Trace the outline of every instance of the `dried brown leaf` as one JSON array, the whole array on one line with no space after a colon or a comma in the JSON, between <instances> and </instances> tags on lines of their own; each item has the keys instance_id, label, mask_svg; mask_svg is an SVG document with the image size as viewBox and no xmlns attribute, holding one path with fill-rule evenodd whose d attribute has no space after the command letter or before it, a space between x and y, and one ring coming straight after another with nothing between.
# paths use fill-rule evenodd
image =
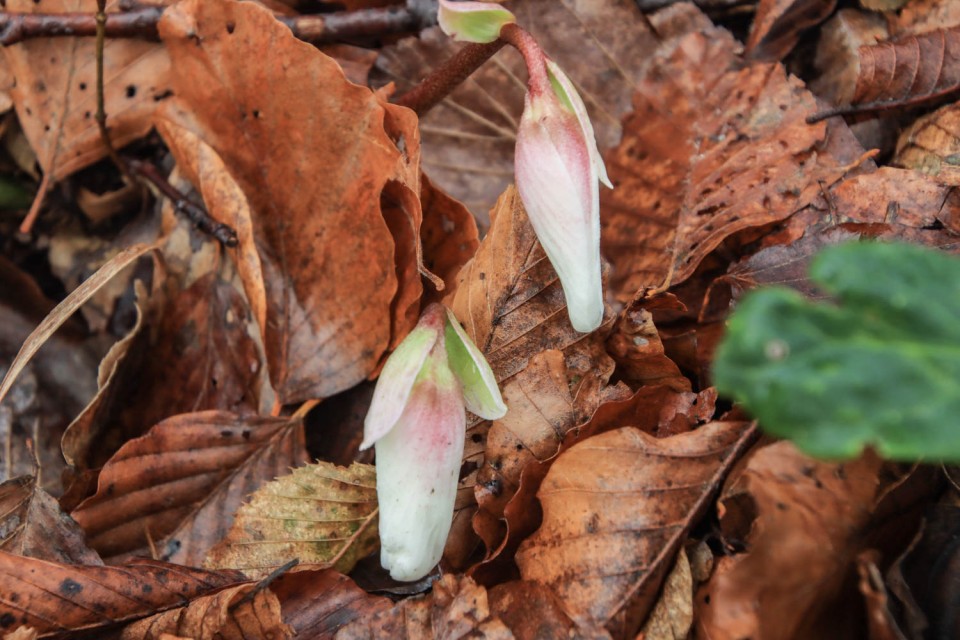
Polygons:
<instances>
[{"instance_id":1,"label":"dried brown leaf","mask_svg":"<svg viewBox=\"0 0 960 640\"><path fill-rule=\"evenodd\" d=\"M860 66L859 59L859 48L864 45L872 45L889 38L889 29L886 21L882 15L847 8L841 10L822 27L818 41L814 63L820 75L812 80L809 87L816 94L832 104L847 104L852 99Z\"/></svg>"},{"instance_id":2,"label":"dried brown leaf","mask_svg":"<svg viewBox=\"0 0 960 640\"><path fill-rule=\"evenodd\" d=\"M270 586L280 599L284 621L295 629L297 640L330 640L339 628L359 619L370 619L376 614L390 609L393 604L387 597L369 594L359 587L349 578L333 570L300 570L285 574Z\"/></svg>"},{"instance_id":3,"label":"dried brown leaf","mask_svg":"<svg viewBox=\"0 0 960 640\"><path fill-rule=\"evenodd\" d=\"M54 179L59 179L106 156L106 152L94 117L96 110L96 71L93 38L62 37L33 39L3 49L7 62L16 80L12 95L19 119L44 171ZM171 95L170 61L165 49L156 43L133 39L109 39L104 48L104 100L112 139L117 148L145 135L151 128L151 117L158 105ZM4 5L8 11L32 13L96 13L97 3L93 0L47 0L42 4L29 0L11 0ZM108 2L108 11L118 10L120 2Z\"/></svg>"},{"instance_id":4,"label":"dried brown leaf","mask_svg":"<svg viewBox=\"0 0 960 640\"><path fill-rule=\"evenodd\" d=\"M348 468L321 462L297 468L291 473L261 486L237 512L230 530L224 538L210 550L204 562L204 567L239 569L252 578L262 578L292 559L298 559L300 565L313 564L325 565L344 573L350 572L355 564L378 547L376 475L374 466L355 463Z\"/></svg>"},{"instance_id":5,"label":"dried brown leaf","mask_svg":"<svg viewBox=\"0 0 960 640\"><path fill-rule=\"evenodd\" d=\"M488 640L508 640L514 637L505 624L490 611L486 589L476 584L469 577L447 574L434 584L432 593L427 596L404 600L387 610L361 620L356 620L338 630L334 636L335 640L374 640L380 638L390 638L398 640L431 640L435 638L460 638L467 637Z\"/></svg>"},{"instance_id":6,"label":"dried brown leaf","mask_svg":"<svg viewBox=\"0 0 960 640\"><path fill-rule=\"evenodd\" d=\"M678 553L674 567L664 581L663 591L638 636L638 640L686 640L689 636L693 621L693 578L686 552L681 548Z\"/></svg>"},{"instance_id":7,"label":"dried brown leaf","mask_svg":"<svg viewBox=\"0 0 960 640\"><path fill-rule=\"evenodd\" d=\"M119 636L123 640L162 640L166 633L195 640L246 640L250 638L268 638L272 640L280 640L293 637L294 630L283 622L278 598L272 591L254 584L242 584L220 591L216 594L198 597L185 606L158 614L133 623L124 628Z\"/></svg>"},{"instance_id":8,"label":"dried brown leaf","mask_svg":"<svg viewBox=\"0 0 960 640\"><path fill-rule=\"evenodd\" d=\"M901 133L894 157L889 161L892 165L920 171L936 178L939 182L952 186L960 186L960 105L954 103L943 107L918 119Z\"/></svg>"},{"instance_id":9,"label":"dried brown leaf","mask_svg":"<svg viewBox=\"0 0 960 640\"><path fill-rule=\"evenodd\" d=\"M659 301L640 300L631 304L621 313L612 333L607 342L607 349L616 362L618 377L636 387L647 385L665 384L678 391L690 391L691 387L690 381L682 375L676 363L666 356L661 338L654 323L651 311L663 303Z\"/></svg>"},{"instance_id":10,"label":"dried brown leaf","mask_svg":"<svg viewBox=\"0 0 960 640\"><path fill-rule=\"evenodd\" d=\"M788 76L780 64L757 64L744 67L736 55L738 48L731 35L700 20L664 39L634 97L635 111L624 120L624 137L620 146L605 155L615 189L601 191L602 247L614 264L610 287L620 300L630 300L641 288L681 283L693 273L702 260L731 235L785 219L821 195L822 185L830 185L844 175L848 165L856 164L861 152L842 123L810 126L804 120L816 110L815 100L798 79ZM676 14L687 10L677 6L652 16L653 24L675 21Z\"/></svg>"},{"instance_id":11,"label":"dried brown leaf","mask_svg":"<svg viewBox=\"0 0 960 640\"><path fill-rule=\"evenodd\" d=\"M852 571L859 538L868 522L878 494L880 461L872 455L844 464L821 462L801 454L790 442L779 442L756 451L727 483L720 499L721 527L729 538L746 541L747 552L717 559L715 574L699 591L696 599L698 632L719 640L748 637L815 637L824 632L846 635L848 619L826 613L831 605L849 608L839 596L845 580Z\"/></svg>"},{"instance_id":12,"label":"dried brown leaf","mask_svg":"<svg viewBox=\"0 0 960 640\"><path fill-rule=\"evenodd\" d=\"M858 583L859 591L863 596L867 612L867 627L869 640L907 640L896 621L890 606L889 597L883 577L879 567L880 555L877 550L868 550L858 555L857 560Z\"/></svg>"},{"instance_id":13,"label":"dried brown leaf","mask_svg":"<svg viewBox=\"0 0 960 640\"><path fill-rule=\"evenodd\" d=\"M878 109L905 106L937 99L960 90L960 26L948 29L939 29L916 35L909 35L875 45L860 47L860 68L852 103L860 110Z\"/></svg>"},{"instance_id":14,"label":"dried brown leaf","mask_svg":"<svg viewBox=\"0 0 960 640\"><path fill-rule=\"evenodd\" d=\"M526 72L522 59L515 51L504 49L426 115L421 123L424 142L424 167L434 181L470 209L485 229L489 223L487 211L512 180L515 136L523 106ZM545 50L570 77L583 96L601 147L615 146L620 137L620 117L629 110L633 83L657 43L633 1L619 0L600 2L578 2L571 0L522 0L507 4L522 25L532 33ZM435 28L383 49L373 73L374 84L395 81L400 92L406 91L462 47Z\"/></svg>"},{"instance_id":15,"label":"dried brown leaf","mask_svg":"<svg viewBox=\"0 0 960 640\"><path fill-rule=\"evenodd\" d=\"M87 533L91 545L106 558L115 559L133 554L148 555L151 540L165 559L191 566L199 566L208 550L226 534L236 511L247 496L263 484L306 462L302 421L298 418L243 417L217 410L172 417L154 426L146 435L126 443L102 470L96 495L81 503L72 515Z\"/></svg>"},{"instance_id":16,"label":"dried brown leaf","mask_svg":"<svg viewBox=\"0 0 960 640\"><path fill-rule=\"evenodd\" d=\"M815 26L832 14L836 6L836 0L760 0L746 43L747 55L751 60L774 61L783 60L796 44L804 30Z\"/></svg>"},{"instance_id":17,"label":"dried brown leaf","mask_svg":"<svg viewBox=\"0 0 960 640\"><path fill-rule=\"evenodd\" d=\"M93 275L76 288L54 308L33 332L29 335L0 383L0 402L5 397L15 379L22 369L57 329L93 294L117 274L146 253L156 248L156 244L138 244L120 252L106 263Z\"/></svg>"},{"instance_id":18,"label":"dried brown leaf","mask_svg":"<svg viewBox=\"0 0 960 640\"><path fill-rule=\"evenodd\" d=\"M227 572L216 573L148 560L140 560L121 567L75 566L0 553L0 628L9 628L16 624L30 626L43 634L101 627L152 613L173 606L180 606L185 601L239 581L240 575Z\"/></svg>"},{"instance_id":19,"label":"dried brown leaf","mask_svg":"<svg viewBox=\"0 0 960 640\"><path fill-rule=\"evenodd\" d=\"M250 220L223 220L248 230L250 242L241 241L240 267L251 302L265 291L265 322L261 325L271 378L283 404L329 395L354 385L372 372L389 344L408 330L420 287L415 241L419 225L419 143L412 112L383 105L371 91L347 82L335 61L298 40L267 11L253 3L190 0L166 10L159 29L178 71L175 80L176 98L167 104L159 127L180 163L189 165L197 147L181 143L174 129L185 129L211 147L250 203ZM403 213L385 221L379 197L390 184L397 185L384 195L397 203ZM390 229L404 231L395 241Z\"/></svg>"},{"instance_id":20,"label":"dried brown leaf","mask_svg":"<svg viewBox=\"0 0 960 640\"><path fill-rule=\"evenodd\" d=\"M708 506L710 497L752 436L750 424L741 422L713 422L693 431L659 440L630 426L586 439L562 453L549 469L537 494L543 508L543 525L520 546L516 556L522 577L551 586L574 619L595 619L617 637L635 633L655 601L661 585L686 534Z\"/></svg>"},{"instance_id":21,"label":"dried brown leaf","mask_svg":"<svg viewBox=\"0 0 960 640\"><path fill-rule=\"evenodd\" d=\"M562 604L552 590L545 586L535 582L524 580L514 580L494 587L488 590L489 605L493 613L498 616L509 628L516 640L539 640L545 638L589 638L597 640L610 638L609 634L600 625L572 620L563 609Z\"/></svg>"},{"instance_id":22,"label":"dried brown leaf","mask_svg":"<svg viewBox=\"0 0 960 640\"><path fill-rule=\"evenodd\" d=\"M423 249L425 267L442 279L445 286L444 290L435 294L437 299L452 295L457 284L457 275L462 267L472 258L480 244L476 222L465 206L431 183L425 174L422 178L420 198L423 210L423 221L420 232Z\"/></svg>"},{"instance_id":23,"label":"dried brown leaf","mask_svg":"<svg viewBox=\"0 0 960 640\"><path fill-rule=\"evenodd\" d=\"M17 555L66 564L103 565L99 555L87 546L83 533L75 521L62 511L56 500L36 484L35 478L21 477L0 484L0 550Z\"/></svg>"}]
</instances>

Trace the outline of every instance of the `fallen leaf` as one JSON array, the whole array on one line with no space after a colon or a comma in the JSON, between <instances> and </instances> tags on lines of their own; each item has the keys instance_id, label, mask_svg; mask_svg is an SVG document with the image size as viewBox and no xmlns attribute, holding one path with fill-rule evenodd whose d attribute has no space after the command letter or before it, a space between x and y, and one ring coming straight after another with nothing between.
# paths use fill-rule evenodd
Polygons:
<instances>
[{"instance_id":1,"label":"fallen leaf","mask_svg":"<svg viewBox=\"0 0 960 640\"><path fill-rule=\"evenodd\" d=\"M894 156L891 160L892 165L909 169L914 169L934 177L941 183L952 186L960 186L960 126L960 105L950 104L918 119L901 133Z\"/></svg>"},{"instance_id":2,"label":"fallen leaf","mask_svg":"<svg viewBox=\"0 0 960 640\"><path fill-rule=\"evenodd\" d=\"M61 510L56 500L40 487L32 477L20 477L0 484L0 540L0 550L11 554L68 564L103 565L99 555L87 546L83 532L69 516Z\"/></svg>"},{"instance_id":3,"label":"fallen leaf","mask_svg":"<svg viewBox=\"0 0 960 640\"><path fill-rule=\"evenodd\" d=\"M272 640L280 640L293 637L295 631L282 621L280 601L271 590L255 584L240 584L210 595L197 597L184 606L154 615L126 626L118 636L123 640L163 640L163 635L168 634L200 640L208 638L220 640L245 640L249 638L268 638Z\"/></svg>"},{"instance_id":4,"label":"fallen leaf","mask_svg":"<svg viewBox=\"0 0 960 640\"><path fill-rule=\"evenodd\" d=\"M517 640L539 640L547 638L573 638L610 639L609 634L600 625L574 621L564 612L562 604L554 593L547 587L535 582L524 580L513 580L488 589L488 598L491 611L503 621Z\"/></svg>"},{"instance_id":5,"label":"fallen leaf","mask_svg":"<svg viewBox=\"0 0 960 640\"><path fill-rule=\"evenodd\" d=\"M757 450L726 484L720 499L721 528L728 539L743 541L747 551L718 559L713 577L699 590L696 599L697 633L717 640L751 637L817 637L816 630L844 635L850 618L829 609L833 606L849 609L838 597L856 556L859 537L870 517L879 488L880 460L872 454L845 464L821 462L801 454L790 442L779 442Z\"/></svg>"},{"instance_id":6,"label":"fallen leaf","mask_svg":"<svg viewBox=\"0 0 960 640\"><path fill-rule=\"evenodd\" d=\"M125 444L104 467L100 475L97 493L79 505L71 514L86 532L91 545L106 558L115 560L134 554L149 554L151 542L164 559L190 566L199 566L208 550L226 534L236 511L247 496L263 484L306 462L302 421L298 418L244 417L217 410L172 417L154 426L148 433Z\"/></svg>"},{"instance_id":7,"label":"fallen leaf","mask_svg":"<svg viewBox=\"0 0 960 640\"><path fill-rule=\"evenodd\" d=\"M901 107L936 100L960 89L960 26L949 29L938 29L920 34L904 36L890 41L860 48L860 68L852 103L860 111Z\"/></svg>"},{"instance_id":8,"label":"fallen leaf","mask_svg":"<svg viewBox=\"0 0 960 640\"><path fill-rule=\"evenodd\" d=\"M562 453L549 469L537 494L543 508L543 525L519 547L516 560L523 578L551 586L573 619L592 619L604 625L613 635L635 634L655 601L662 582L690 527L700 518L727 471L751 439L750 424L742 422L713 422L693 431L659 440L631 426L588 438Z\"/></svg>"},{"instance_id":9,"label":"fallen leaf","mask_svg":"<svg viewBox=\"0 0 960 640\"><path fill-rule=\"evenodd\" d=\"M443 291L436 294L436 300L453 294L457 285L457 276L460 270L475 254L480 243L476 222L465 206L431 183L425 174L422 178L420 198L423 210L423 221L420 232L423 249L425 267L438 276L444 283L445 287ZM433 292L427 291L425 297Z\"/></svg>"},{"instance_id":10,"label":"fallen leaf","mask_svg":"<svg viewBox=\"0 0 960 640\"><path fill-rule=\"evenodd\" d=\"M847 8L839 11L822 27L813 62L820 74L810 82L810 88L815 94L836 105L849 103L853 97L860 67L859 48L865 45L873 45L888 38L890 34L888 24L882 15Z\"/></svg>"},{"instance_id":11,"label":"fallen leaf","mask_svg":"<svg viewBox=\"0 0 960 640\"><path fill-rule=\"evenodd\" d=\"M858 586L865 602L867 613L867 626L869 640L906 640L906 637L900 629L890 608L888 595L881 572L878 566L880 555L876 550L871 550L861 553L857 558Z\"/></svg>"},{"instance_id":12,"label":"fallen leaf","mask_svg":"<svg viewBox=\"0 0 960 640\"><path fill-rule=\"evenodd\" d=\"M401 601L389 609L375 614L365 619L358 619L340 628L334 636L335 640L372 640L376 638L392 638L398 640L429 640L433 638L458 638L467 637L488 640L508 640L514 637L504 623L491 613L486 589L474 583L472 579L448 574L434 584L432 593L425 597L413 598Z\"/></svg>"},{"instance_id":13,"label":"fallen leaf","mask_svg":"<svg viewBox=\"0 0 960 640\"><path fill-rule=\"evenodd\" d=\"M686 552L682 547L679 551L673 568L664 581L663 591L637 638L641 640L684 640L688 637L693 624L693 578Z\"/></svg>"},{"instance_id":14,"label":"fallen leaf","mask_svg":"<svg viewBox=\"0 0 960 640\"><path fill-rule=\"evenodd\" d=\"M747 55L751 60L774 61L783 60L796 44L804 30L814 27L832 14L836 6L836 0L760 0L746 43Z\"/></svg>"},{"instance_id":15,"label":"fallen leaf","mask_svg":"<svg viewBox=\"0 0 960 640\"><path fill-rule=\"evenodd\" d=\"M186 165L196 149L181 143L175 128L185 129L211 147L250 203L250 220L245 222L253 243L241 243L241 251L256 251L261 273L250 273L252 257L239 261L249 299L256 300L260 288L265 292L266 318L261 326L271 379L282 404L332 395L357 383L373 371L391 340L400 338L410 327L385 321L393 315L409 325L409 303L392 305L399 289L418 296L419 274L413 266L413 280L401 282L398 277L412 278L408 260L416 258L416 249L396 246L380 207L380 195L391 181L415 192L403 204L415 203L418 184L403 184L418 167L416 129L397 135L404 112L384 107L370 90L347 82L335 61L297 39L270 14L253 3L183 1L167 10L158 28L178 71L174 79L176 97L166 105L158 126L179 162ZM420 211L408 211L409 242L415 241ZM407 256L406 264L395 265L395 254Z\"/></svg>"},{"instance_id":16,"label":"fallen leaf","mask_svg":"<svg viewBox=\"0 0 960 640\"><path fill-rule=\"evenodd\" d=\"M240 580L239 575L226 572L216 573L148 560L140 560L120 567L74 566L12 555L0 551L0 628L8 628L15 624L33 626L40 634L61 633L102 627L145 615L173 606L178 606L190 599L222 588Z\"/></svg>"},{"instance_id":17,"label":"fallen leaf","mask_svg":"<svg viewBox=\"0 0 960 640\"><path fill-rule=\"evenodd\" d=\"M332 569L295 571L283 575L271 585L271 590L277 594L281 604L283 620L295 630L298 640L316 640L333 638L339 628L347 625L356 620L369 620L376 614L390 609L394 604L386 597L369 594L359 587L349 578Z\"/></svg>"},{"instance_id":18,"label":"fallen leaf","mask_svg":"<svg viewBox=\"0 0 960 640\"><path fill-rule=\"evenodd\" d=\"M378 547L376 476L374 466L355 463L348 469L322 462L297 468L291 473L261 486L237 512L230 530L222 540L209 551L204 562L204 567L239 569L252 578L264 578L278 567L293 559L299 559L299 565L314 564L330 566L344 573L350 572L357 561Z\"/></svg>"},{"instance_id":19,"label":"fallen leaf","mask_svg":"<svg viewBox=\"0 0 960 640\"><path fill-rule=\"evenodd\" d=\"M45 173L58 180L107 156L94 116L96 111L96 68L94 62L94 38L61 37L32 39L4 48L7 63L16 79L16 85L11 92L19 119ZM157 106L170 96L172 87L169 76L170 60L165 49L156 43L135 39L107 39L104 49L104 102L113 144L118 148L147 134L152 126L151 118ZM96 13L97 3L93 0L46 0L42 5L31 0L11 0L5 4L7 11L31 13ZM110 1L108 11L118 10L120 2Z\"/></svg>"},{"instance_id":20,"label":"fallen leaf","mask_svg":"<svg viewBox=\"0 0 960 640\"><path fill-rule=\"evenodd\" d=\"M814 97L778 64L741 65L737 44L730 35L696 14L694 24L680 22L680 29L664 38L634 96L634 110L624 121L624 141L605 155L614 189L601 191L602 247L614 265L610 287L617 299L628 301L642 288L681 283L691 276L701 261L731 235L785 219L821 195L822 186L835 183L857 162L861 152L841 122L809 126L804 120L817 110ZM655 27L678 23L678 14L696 12L689 5L677 6L650 17Z\"/></svg>"},{"instance_id":21,"label":"fallen leaf","mask_svg":"<svg viewBox=\"0 0 960 640\"><path fill-rule=\"evenodd\" d=\"M649 385L664 384L678 391L689 391L691 387L690 381L683 376L676 363L666 356L662 341L653 320L653 314L646 307L656 308L660 302L643 299L633 302L621 313L612 333L607 342L607 350L617 363L617 373L619 378L628 382L635 387Z\"/></svg>"}]
</instances>

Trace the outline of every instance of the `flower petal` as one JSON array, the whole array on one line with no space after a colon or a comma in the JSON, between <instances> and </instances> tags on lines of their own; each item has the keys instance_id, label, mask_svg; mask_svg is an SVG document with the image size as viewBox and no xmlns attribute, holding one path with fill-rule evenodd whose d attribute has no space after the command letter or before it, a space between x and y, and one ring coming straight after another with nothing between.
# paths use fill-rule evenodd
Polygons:
<instances>
[{"instance_id":1,"label":"flower petal","mask_svg":"<svg viewBox=\"0 0 960 640\"><path fill-rule=\"evenodd\" d=\"M377 488L380 512L381 564L395 580L414 581L424 577L440 560L451 525L464 444L466 422L462 395L459 384L446 363L446 355L438 349L431 354L402 414L393 429L376 443Z\"/></svg>"},{"instance_id":2,"label":"flower petal","mask_svg":"<svg viewBox=\"0 0 960 640\"><path fill-rule=\"evenodd\" d=\"M438 22L444 33L456 40L475 43L489 43L498 39L501 28L506 24L515 22L516 18L510 11L495 3L489 2L474 2L470 1L456 2L449 0L439 0Z\"/></svg>"},{"instance_id":3,"label":"flower petal","mask_svg":"<svg viewBox=\"0 0 960 640\"><path fill-rule=\"evenodd\" d=\"M388 358L379 376L364 424L364 438L360 446L361 450L367 449L391 430L397 422L405 408L417 377L438 339L442 339L441 329L444 316L434 311L433 315L424 314L418 324L406 337Z\"/></svg>"},{"instance_id":4,"label":"flower petal","mask_svg":"<svg viewBox=\"0 0 960 640\"><path fill-rule=\"evenodd\" d=\"M604 313L600 260L599 190L597 173L580 123L574 114L561 105L556 95L546 94L533 98L528 94L518 133L515 151L515 168L517 187L531 223L562 284L572 326L579 332L590 332L601 324Z\"/></svg>"},{"instance_id":5,"label":"flower petal","mask_svg":"<svg viewBox=\"0 0 960 640\"><path fill-rule=\"evenodd\" d=\"M547 59L545 64L553 87L562 101L572 109L578 120L582 129L590 155L600 182L609 188L613 188L606 171L605 166L598 149L592 125L585 106L579 94L573 84L559 66L551 60Z\"/></svg>"},{"instance_id":6,"label":"flower petal","mask_svg":"<svg viewBox=\"0 0 960 640\"><path fill-rule=\"evenodd\" d=\"M503 400L492 369L481 352L466 333L453 313L447 308L447 322L445 334L445 341L449 365L462 384L466 409L484 419L491 420L503 417L508 410Z\"/></svg>"}]
</instances>

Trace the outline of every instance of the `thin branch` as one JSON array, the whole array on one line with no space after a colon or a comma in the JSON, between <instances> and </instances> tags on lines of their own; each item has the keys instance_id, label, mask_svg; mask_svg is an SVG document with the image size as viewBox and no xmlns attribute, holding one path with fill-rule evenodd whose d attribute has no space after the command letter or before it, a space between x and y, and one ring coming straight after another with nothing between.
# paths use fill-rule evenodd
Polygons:
<instances>
[{"instance_id":1,"label":"thin branch","mask_svg":"<svg viewBox=\"0 0 960 640\"><path fill-rule=\"evenodd\" d=\"M277 16L278 20L288 26L297 38L315 44L325 44L365 38L417 32L436 24L435 10L431 13L429 9L430 3L419 0L409 0L407 5L319 15ZM89 13L34 13L0 12L0 45L9 46L29 39L56 37L95 36L97 32L97 18ZM157 25L163 12L163 7L145 6L106 15L104 29L105 37L113 39L126 38L159 40Z\"/></svg>"},{"instance_id":2,"label":"thin branch","mask_svg":"<svg viewBox=\"0 0 960 640\"><path fill-rule=\"evenodd\" d=\"M125 162L121 159L112 142L106 123L107 116L105 110L104 87L104 56L106 13L106 0L97 0L96 29L95 59L96 65L96 107L95 120L98 126L101 138L110 158L124 176L132 183L133 181Z\"/></svg>"}]
</instances>

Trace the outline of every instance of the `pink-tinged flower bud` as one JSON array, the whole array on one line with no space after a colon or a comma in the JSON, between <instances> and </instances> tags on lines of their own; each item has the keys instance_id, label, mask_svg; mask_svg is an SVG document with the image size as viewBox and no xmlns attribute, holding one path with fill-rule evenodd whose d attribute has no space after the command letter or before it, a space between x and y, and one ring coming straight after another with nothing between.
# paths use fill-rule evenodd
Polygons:
<instances>
[{"instance_id":1,"label":"pink-tinged flower bud","mask_svg":"<svg viewBox=\"0 0 960 640\"><path fill-rule=\"evenodd\" d=\"M532 225L561 282L572 326L579 332L591 332L601 324L604 311L601 277L599 201L599 181L611 186L596 144L592 126L581 98L566 75L551 60L545 60L550 89L528 91L518 132L515 154L515 168L517 188Z\"/></svg>"},{"instance_id":2,"label":"pink-tinged flower bud","mask_svg":"<svg viewBox=\"0 0 960 640\"><path fill-rule=\"evenodd\" d=\"M486 419L502 418L506 410L490 366L450 312L437 303L426 308L418 324L389 357L380 375L365 422L362 450L376 443L377 486L380 514L381 563L396 580L413 581L425 576L440 560L451 524L464 445L466 419L464 407Z\"/></svg>"},{"instance_id":3,"label":"pink-tinged flower bud","mask_svg":"<svg viewBox=\"0 0 960 640\"><path fill-rule=\"evenodd\" d=\"M510 11L495 3L485 2L439 0L438 23L445 34L459 41L475 43L489 43L494 41L498 38L502 26L516 21L515 17Z\"/></svg>"}]
</instances>

